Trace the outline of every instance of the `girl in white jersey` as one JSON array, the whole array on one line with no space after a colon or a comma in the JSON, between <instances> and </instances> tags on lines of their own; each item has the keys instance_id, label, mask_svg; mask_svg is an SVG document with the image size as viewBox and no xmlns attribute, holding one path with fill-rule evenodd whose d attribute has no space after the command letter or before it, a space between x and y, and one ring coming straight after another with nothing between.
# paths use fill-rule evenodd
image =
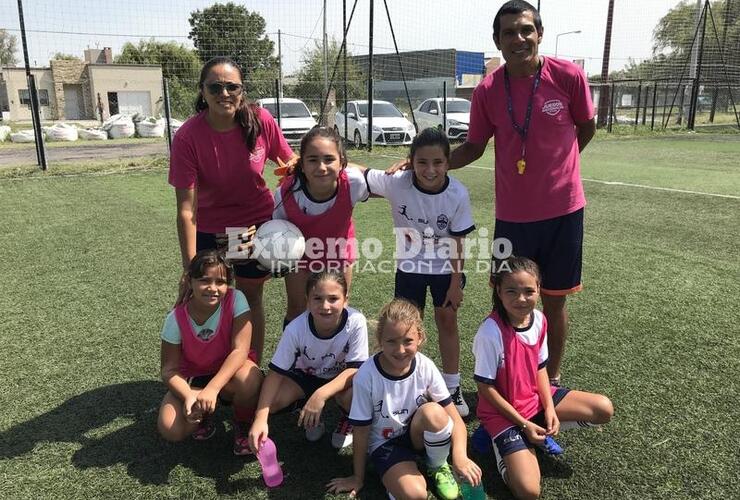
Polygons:
<instances>
[{"instance_id":1,"label":"girl in white jersey","mask_svg":"<svg viewBox=\"0 0 740 500\"><path fill-rule=\"evenodd\" d=\"M465 284L463 247L464 237L475 229L471 211L468 191L462 183L447 174L449 168L450 144L444 132L429 127L415 137L410 149L409 161L413 169L388 175L382 170L366 170L365 175L369 192L389 200L396 234L396 248L397 268L395 278L395 297L405 298L424 311L427 291L431 293L442 361L442 370L445 383L461 416L468 416L469 408L462 395L460 384L459 361L460 347L457 314L463 300L463 289Z\"/></svg>"},{"instance_id":2,"label":"girl in white jersey","mask_svg":"<svg viewBox=\"0 0 740 500\"><path fill-rule=\"evenodd\" d=\"M354 427L353 464L355 473L349 477L332 479L328 484L329 492L336 493L347 491L354 497L363 486L368 456L390 496L397 498L427 498L427 482L418 469L416 459L418 455L425 455L428 474L435 484L438 496L447 499L456 499L460 491L446 460L452 448L452 465L456 473L472 484L480 484L481 470L467 455L466 443L467 435L465 426L452 401L441 375L432 361L418 351L426 338L420 313L414 305L403 299L396 299L381 309L376 336L382 350L363 364L353 380L353 397L349 420Z\"/></svg>"},{"instance_id":3,"label":"girl in white jersey","mask_svg":"<svg viewBox=\"0 0 740 500\"><path fill-rule=\"evenodd\" d=\"M346 417L352 398L352 379L357 369L368 358L368 343L366 319L362 313L347 306L347 283L342 271L327 271L309 275L306 287L308 310L288 324L279 342L269 367L269 371L261 391L253 425L248 433L252 449L258 449L268 437L268 415L287 408L301 408L297 425L305 427L308 441L318 441L324 433L324 425L321 419L323 409L328 399L334 399L342 412L342 416L332 436L332 444L336 449L348 446L352 441L352 428Z\"/></svg>"}]
</instances>

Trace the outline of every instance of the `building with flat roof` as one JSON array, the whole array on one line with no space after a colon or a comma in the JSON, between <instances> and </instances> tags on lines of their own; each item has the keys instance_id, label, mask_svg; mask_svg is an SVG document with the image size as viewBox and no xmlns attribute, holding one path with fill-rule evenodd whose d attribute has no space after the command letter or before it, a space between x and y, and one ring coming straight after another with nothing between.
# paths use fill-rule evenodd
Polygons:
<instances>
[{"instance_id":1,"label":"building with flat roof","mask_svg":"<svg viewBox=\"0 0 740 500\"><path fill-rule=\"evenodd\" d=\"M157 114L161 110L162 96L162 71L159 65L141 65L113 64L110 48L85 50L85 60L51 60L49 67L31 68L31 73L35 76L39 97L41 120L83 120L106 119L113 114L124 113L130 114L139 113L147 115ZM31 121L30 96L25 68L3 66L0 70L0 109L4 118L13 121Z\"/></svg>"},{"instance_id":2,"label":"building with flat roof","mask_svg":"<svg viewBox=\"0 0 740 500\"><path fill-rule=\"evenodd\" d=\"M445 82L449 96L469 97L473 89L486 73L484 52L463 51L455 49L432 49L397 53L373 54L373 66L374 86L377 98L392 101L405 99L404 77L413 102L433 97L441 97ZM362 73L368 75L368 55L359 55L350 57Z\"/></svg>"}]
</instances>

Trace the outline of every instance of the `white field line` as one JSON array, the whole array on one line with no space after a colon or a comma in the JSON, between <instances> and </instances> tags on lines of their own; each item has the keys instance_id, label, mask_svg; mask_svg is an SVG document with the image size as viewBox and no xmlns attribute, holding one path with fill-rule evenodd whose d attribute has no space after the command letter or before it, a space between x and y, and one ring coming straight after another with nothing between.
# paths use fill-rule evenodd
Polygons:
<instances>
[{"instance_id":1,"label":"white field line","mask_svg":"<svg viewBox=\"0 0 740 500\"><path fill-rule=\"evenodd\" d=\"M661 191L674 192L679 193L713 197L740 200L740 196L715 193L711 193L689 190L653 186L629 183L618 181L609 181L587 178L582 178L583 181L597 183L607 185L622 186ZM492 171L494 168L473 164L469 164L464 168L473 168L483 170ZM403 158L387 155L375 155L395 160L400 160Z\"/></svg>"}]
</instances>

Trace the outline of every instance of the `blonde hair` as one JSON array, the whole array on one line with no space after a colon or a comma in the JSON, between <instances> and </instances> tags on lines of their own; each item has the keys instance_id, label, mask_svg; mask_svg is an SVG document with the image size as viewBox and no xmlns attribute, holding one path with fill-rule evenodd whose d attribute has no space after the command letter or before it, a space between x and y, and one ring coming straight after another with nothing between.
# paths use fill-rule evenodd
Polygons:
<instances>
[{"instance_id":1,"label":"blonde hair","mask_svg":"<svg viewBox=\"0 0 740 500\"><path fill-rule=\"evenodd\" d=\"M380 311L377 323L376 334L376 339L378 346L382 346L382 335L385 328L388 323L401 324L416 328L420 339L419 346L423 345L426 340L426 334L419 309L412 303L406 299L396 298L384 306Z\"/></svg>"}]
</instances>

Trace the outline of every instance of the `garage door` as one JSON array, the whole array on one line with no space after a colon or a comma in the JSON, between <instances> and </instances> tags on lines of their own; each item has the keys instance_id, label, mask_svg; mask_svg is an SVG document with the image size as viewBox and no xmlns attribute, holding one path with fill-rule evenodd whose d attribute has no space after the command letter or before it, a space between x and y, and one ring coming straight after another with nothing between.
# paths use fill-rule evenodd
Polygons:
<instances>
[{"instance_id":1,"label":"garage door","mask_svg":"<svg viewBox=\"0 0 740 500\"><path fill-rule=\"evenodd\" d=\"M151 115L151 106L150 93L145 91L141 92L136 91L118 91L118 101L119 113L132 115L136 113L140 113L147 116Z\"/></svg>"}]
</instances>

